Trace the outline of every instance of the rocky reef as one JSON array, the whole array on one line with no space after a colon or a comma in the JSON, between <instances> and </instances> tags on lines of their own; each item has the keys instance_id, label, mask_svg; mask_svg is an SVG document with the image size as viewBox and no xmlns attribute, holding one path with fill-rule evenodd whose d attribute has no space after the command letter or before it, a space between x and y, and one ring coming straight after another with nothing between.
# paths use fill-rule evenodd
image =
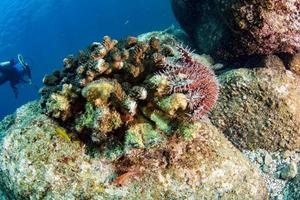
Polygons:
<instances>
[{"instance_id":1,"label":"rocky reef","mask_svg":"<svg viewBox=\"0 0 300 200\"><path fill-rule=\"evenodd\" d=\"M41 90L41 100L29 103L18 109L14 115L7 116L0 124L0 194L4 195L3 199L273 199L299 199L300 127L300 105L299 98L300 79L299 68L300 58L299 52L285 59L276 55L266 55L260 60L248 63L243 67L233 69L214 62L213 58L207 55L197 55L181 44L188 38L182 32L171 28L166 31L146 33L136 38L132 37L117 41L105 36L102 42L94 42L77 56L71 55L63 60L64 67L50 75L46 75L43 81L45 85ZM209 3L201 4L203 8ZM199 1L193 1L197 6ZM218 77L213 74L216 70Z\"/></svg>"},{"instance_id":2,"label":"rocky reef","mask_svg":"<svg viewBox=\"0 0 300 200\"><path fill-rule=\"evenodd\" d=\"M299 12L300 6L300 2L296 0L264 0L260 1L244 0L172 0L172 4L174 12L178 20L181 25L191 37L198 48L203 52L211 54L220 59L226 60L241 56L257 54L265 55L268 54L283 53L294 54L300 50L300 17Z\"/></svg>"},{"instance_id":3,"label":"rocky reef","mask_svg":"<svg viewBox=\"0 0 300 200\"><path fill-rule=\"evenodd\" d=\"M71 56L64 60L64 68L44 77L45 87L41 89L42 99L38 102L32 102L18 109L15 114L4 119L0 124L1 145L0 158L0 183L1 189L8 199L114 199L118 198L135 199L139 198L146 199L218 198L233 199L241 198L250 199L267 199L268 195L266 186L258 171L211 123L206 115L218 97L218 84L212 70L214 66L208 56L201 56L193 54L181 46L172 46L177 39L165 32L142 35L139 39L131 37L118 43L105 36L103 43L94 43L77 57Z\"/></svg>"},{"instance_id":4,"label":"rocky reef","mask_svg":"<svg viewBox=\"0 0 300 200\"><path fill-rule=\"evenodd\" d=\"M70 141L55 131L59 125L49 117L43 114L38 102L33 102L19 108L14 116L10 116L0 123L1 130L0 173L0 185L9 199L178 199L193 198L254 199L267 199L268 194L264 183L257 170L206 118L198 122L199 132L192 140L183 140L175 135L167 141L160 143L154 147L147 150L136 148L118 159L109 159L105 156L87 153L87 146L79 141Z\"/></svg>"}]
</instances>

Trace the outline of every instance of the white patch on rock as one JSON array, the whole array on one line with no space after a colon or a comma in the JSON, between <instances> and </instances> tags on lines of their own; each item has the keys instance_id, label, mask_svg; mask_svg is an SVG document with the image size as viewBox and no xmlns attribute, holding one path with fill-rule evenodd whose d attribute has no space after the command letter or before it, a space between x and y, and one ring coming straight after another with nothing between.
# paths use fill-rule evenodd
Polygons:
<instances>
[{"instance_id":1,"label":"white patch on rock","mask_svg":"<svg viewBox=\"0 0 300 200\"><path fill-rule=\"evenodd\" d=\"M288 87L284 85L281 86L276 88L276 90L280 95L284 95L284 96L288 95Z\"/></svg>"}]
</instances>

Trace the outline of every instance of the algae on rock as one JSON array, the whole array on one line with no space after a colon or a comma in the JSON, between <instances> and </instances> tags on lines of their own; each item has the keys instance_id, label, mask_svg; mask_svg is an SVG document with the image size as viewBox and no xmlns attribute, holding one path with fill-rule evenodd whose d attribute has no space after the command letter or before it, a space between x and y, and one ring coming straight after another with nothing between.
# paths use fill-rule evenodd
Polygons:
<instances>
[{"instance_id":1,"label":"algae on rock","mask_svg":"<svg viewBox=\"0 0 300 200\"><path fill-rule=\"evenodd\" d=\"M244 149L256 149L260 148L272 151L283 150L295 150L300 148L300 89L300 78L289 71L266 68L257 68L255 69L235 69L227 72L219 76L221 88L220 90L219 101L211 113L210 117L214 125L218 127L237 147Z\"/></svg>"},{"instance_id":2,"label":"algae on rock","mask_svg":"<svg viewBox=\"0 0 300 200\"><path fill-rule=\"evenodd\" d=\"M4 133L0 143L0 187L10 199L80 199L118 199L122 198L131 199L162 199L209 198L238 199L267 199L266 188L257 171L243 156L237 149L229 143L207 119L199 122L199 133L193 140L187 141L181 139L175 135L171 138L145 151L141 149L130 150L121 158L110 160L101 155L93 156L87 154L86 147L79 141L70 143L56 134L55 129L58 124L42 113L37 102L34 102L23 106L16 112L14 123L0 130ZM117 177L127 172L135 172L121 183L123 187L117 187L112 184ZM157 133L153 129L145 141L152 142L152 135ZM151 129L150 124L141 124L141 128Z\"/></svg>"}]
</instances>

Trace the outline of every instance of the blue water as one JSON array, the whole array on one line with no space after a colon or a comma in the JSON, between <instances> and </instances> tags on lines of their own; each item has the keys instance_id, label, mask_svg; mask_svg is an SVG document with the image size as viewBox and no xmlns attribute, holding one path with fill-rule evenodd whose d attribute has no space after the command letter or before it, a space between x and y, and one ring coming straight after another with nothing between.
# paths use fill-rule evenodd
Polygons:
<instances>
[{"instance_id":1,"label":"blue water","mask_svg":"<svg viewBox=\"0 0 300 200\"><path fill-rule=\"evenodd\" d=\"M55 69L62 67L62 59L67 55L71 53L75 53L92 42L101 40L102 36L109 35L117 39L131 35L137 35L146 32L164 29L176 23L169 4L169 0L25 0L0 0L0 61L4 61L11 58L16 57L17 53L21 53L33 60L33 80L40 88L42 85L41 81L45 73L50 73ZM39 98L37 91L33 88L28 86L19 86L20 95L16 100L8 84L0 86L0 93L1 97L0 106L0 119L9 114L14 112L17 107L29 101Z\"/></svg>"}]
</instances>

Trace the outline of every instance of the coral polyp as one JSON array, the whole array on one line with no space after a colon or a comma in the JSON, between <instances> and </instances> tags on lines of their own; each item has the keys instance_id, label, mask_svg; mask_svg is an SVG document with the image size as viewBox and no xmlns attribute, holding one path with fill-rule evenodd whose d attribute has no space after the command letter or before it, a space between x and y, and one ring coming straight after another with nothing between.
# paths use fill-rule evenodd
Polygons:
<instances>
[{"instance_id":1,"label":"coral polyp","mask_svg":"<svg viewBox=\"0 0 300 200\"><path fill-rule=\"evenodd\" d=\"M217 100L218 96L219 87L213 71L198 61L192 58L191 53L188 48L185 48L181 45L176 45L176 48L180 54L180 58L176 60L168 60L164 62L165 70L161 71L161 75L166 77L168 81L170 93L184 93L189 103L188 107L189 111L188 115L191 116L191 120L196 120L201 119L204 115L208 113L213 106Z\"/></svg>"},{"instance_id":2,"label":"coral polyp","mask_svg":"<svg viewBox=\"0 0 300 200\"><path fill-rule=\"evenodd\" d=\"M86 50L80 51L78 56L70 56L64 59L64 70L56 71L51 75L47 75L44 80L45 87L41 89L41 105L45 113L56 120L62 126L72 132L77 132L79 137L105 146L109 140L124 143L124 149L137 148L146 148L166 139L172 133L178 133L185 132L182 127L185 122L199 120L211 109L217 98L218 86L213 71L193 58L191 53L180 45L164 44L157 38L153 37L143 42L134 37L129 37L125 40L117 41L105 36L102 43L94 42Z\"/></svg>"}]
</instances>

